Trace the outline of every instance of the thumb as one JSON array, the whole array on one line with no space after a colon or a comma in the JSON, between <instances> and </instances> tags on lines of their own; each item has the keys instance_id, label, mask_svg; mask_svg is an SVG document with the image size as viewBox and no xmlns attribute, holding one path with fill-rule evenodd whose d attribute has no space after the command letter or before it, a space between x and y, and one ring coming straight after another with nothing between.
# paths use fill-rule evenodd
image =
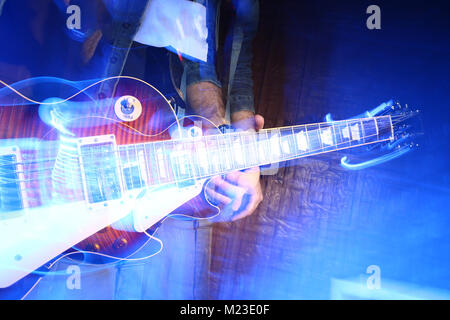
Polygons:
<instances>
[{"instance_id":1,"label":"thumb","mask_svg":"<svg viewBox=\"0 0 450 320\"><path fill-rule=\"evenodd\" d=\"M260 115L256 114L254 119L255 121L255 127L256 131L257 131L261 130L264 126L264 118Z\"/></svg>"}]
</instances>

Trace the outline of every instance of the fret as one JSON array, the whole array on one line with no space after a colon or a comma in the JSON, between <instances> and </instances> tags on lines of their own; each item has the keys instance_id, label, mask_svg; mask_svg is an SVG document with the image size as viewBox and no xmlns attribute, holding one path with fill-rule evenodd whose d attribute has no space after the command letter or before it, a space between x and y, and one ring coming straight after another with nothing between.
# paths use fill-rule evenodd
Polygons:
<instances>
[{"instance_id":1,"label":"fret","mask_svg":"<svg viewBox=\"0 0 450 320\"><path fill-rule=\"evenodd\" d=\"M127 156L127 146L119 146L117 150L118 150L119 160L119 165L122 171L122 176L123 182L125 186L128 190L128 177L126 173L125 169L127 166L127 161L125 161L125 159Z\"/></svg>"},{"instance_id":2,"label":"fret","mask_svg":"<svg viewBox=\"0 0 450 320\"><path fill-rule=\"evenodd\" d=\"M256 132L255 132L250 135L250 136L252 148L251 153L253 156L253 160L255 160L251 163L256 166L257 166L263 163L263 160L259 158L260 155L258 147L258 140L259 134Z\"/></svg>"},{"instance_id":3,"label":"fret","mask_svg":"<svg viewBox=\"0 0 450 320\"><path fill-rule=\"evenodd\" d=\"M126 148L126 165L125 169L126 179L127 189L129 190L134 189L134 181L133 174L132 163L130 157L129 150L130 152L128 145Z\"/></svg>"},{"instance_id":4,"label":"fret","mask_svg":"<svg viewBox=\"0 0 450 320\"><path fill-rule=\"evenodd\" d=\"M359 120L349 120L347 121L350 131L351 141L351 145L357 145L363 143L363 134L361 131L361 125Z\"/></svg>"},{"instance_id":5,"label":"fret","mask_svg":"<svg viewBox=\"0 0 450 320\"><path fill-rule=\"evenodd\" d=\"M373 119L365 119L361 121L362 127L364 131L364 140L367 144L368 143L374 142L378 140L378 135L376 123L375 119L371 118Z\"/></svg>"},{"instance_id":6,"label":"fret","mask_svg":"<svg viewBox=\"0 0 450 320\"><path fill-rule=\"evenodd\" d=\"M340 140L338 144L338 149L346 148L351 146L350 127L349 129L348 122L346 121L337 121L339 122L335 122L335 130L336 128L339 133L338 137L339 135Z\"/></svg>"},{"instance_id":7,"label":"fret","mask_svg":"<svg viewBox=\"0 0 450 320\"><path fill-rule=\"evenodd\" d=\"M232 161L231 148L229 142L228 134L219 134L221 135L217 135L217 140L220 152L221 157L221 161L220 161L222 169L221 171L227 171L232 169Z\"/></svg>"},{"instance_id":8,"label":"fret","mask_svg":"<svg viewBox=\"0 0 450 320\"><path fill-rule=\"evenodd\" d=\"M209 168L208 157L205 144L203 139L195 139L194 138L193 143L195 149L195 153L198 166L197 168L198 176L207 176L209 173Z\"/></svg>"},{"instance_id":9,"label":"fret","mask_svg":"<svg viewBox=\"0 0 450 320\"><path fill-rule=\"evenodd\" d=\"M298 152L298 145L296 140L296 136L294 130L294 126L290 126L291 132L293 143L294 152L297 154Z\"/></svg>"},{"instance_id":10,"label":"fret","mask_svg":"<svg viewBox=\"0 0 450 320\"><path fill-rule=\"evenodd\" d=\"M241 143L241 149L244 159L245 167L248 167L257 166L259 162L257 156L257 152L256 148L255 139L256 133L252 132L243 132L239 134Z\"/></svg>"},{"instance_id":11,"label":"fret","mask_svg":"<svg viewBox=\"0 0 450 320\"><path fill-rule=\"evenodd\" d=\"M166 183L170 181L169 176L164 147L164 143L162 142L156 142L155 145L156 165L157 163L159 178L160 176L160 182L162 183Z\"/></svg>"},{"instance_id":12,"label":"fret","mask_svg":"<svg viewBox=\"0 0 450 320\"><path fill-rule=\"evenodd\" d=\"M320 139L319 128L318 130L319 126L316 124L312 124L310 125L306 125L306 133L308 138L309 146L309 153L316 153L321 152L322 148L322 143Z\"/></svg>"},{"instance_id":13,"label":"fret","mask_svg":"<svg viewBox=\"0 0 450 320\"><path fill-rule=\"evenodd\" d=\"M240 159L236 159L240 156L238 155L237 155L234 149L234 144L233 133L227 133L226 135L225 133L227 143L228 143L229 152L230 160L230 164L232 169L235 169L239 167L238 163Z\"/></svg>"},{"instance_id":14,"label":"fret","mask_svg":"<svg viewBox=\"0 0 450 320\"><path fill-rule=\"evenodd\" d=\"M208 155L209 171L211 173L219 173L222 171L221 158L220 156L221 154L219 147L219 144L217 139L217 135L213 135L211 136L206 136L204 137L205 141L205 143Z\"/></svg>"},{"instance_id":15,"label":"fret","mask_svg":"<svg viewBox=\"0 0 450 320\"><path fill-rule=\"evenodd\" d=\"M339 149L341 144L342 144L342 139L341 132L336 128L336 124L334 123L330 123L332 130L334 138L335 144L336 149Z\"/></svg>"},{"instance_id":16,"label":"fret","mask_svg":"<svg viewBox=\"0 0 450 320\"><path fill-rule=\"evenodd\" d=\"M352 140L351 136L351 132L350 128L349 123L348 121L345 121L345 128L343 132L344 137L349 140L350 146L351 144L351 140Z\"/></svg>"},{"instance_id":17,"label":"fret","mask_svg":"<svg viewBox=\"0 0 450 320\"><path fill-rule=\"evenodd\" d=\"M332 129L332 125L328 123L320 123L319 126L319 133L322 144L322 150L325 151L331 151L336 149L336 145L335 136Z\"/></svg>"},{"instance_id":18,"label":"fret","mask_svg":"<svg viewBox=\"0 0 450 320\"><path fill-rule=\"evenodd\" d=\"M389 116L384 116L380 117L377 117L376 119L378 130L378 138L382 140L393 139L392 125L391 120Z\"/></svg>"},{"instance_id":19,"label":"fret","mask_svg":"<svg viewBox=\"0 0 450 320\"><path fill-rule=\"evenodd\" d=\"M179 179L193 178L197 175L195 164L196 160L195 157L195 153L193 141L190 137L186 137L175 142L172 152L170 156L172 162L175 162L174 167L179 177Z\"/></svg>"},{"instance_id":20,"label":"fret","mask_svg":"<svg viewBox=\"0 0 450 320\"><path fill-rule=\"evenodd\" d=\"M130 190L142 187L143 182L139 170L139 165L136 154L134 150L134 146L127 146L119 150L120 157L122 170L123 175L126 188Z\"/></svg>"},{"instance_id":21,"label":"fret","mask_svg":"<svg viewBox=\"0 0 450 320\"><path fill-rule=\"evenodd\" d=\"M174 175L176 179L178 186L182 187L191 185L195 183L194 179L194 174L192 168L190 159L192 154L191 150L192 146L192 142L189 140L180 140L173 143L170 156L173 169L175 173Z\"/></svg>"},{"instance_id":22,"label":"fret","mask_svg":"<svg viewBox=\"0 0 450 320\"><path fill-rule=\"evenodd\" d=\"M163 146L164 154L165 161L167 161L166 168L169 174L168 174L170 182L175 181L177 181L182 178L178 175L180 170L180 169L176 160L177 159L172 156L176 153L175 150L176 146L174 140L168 140L163 142Z\"/></svg>"},{"instance_id":23,"label":"fret","mask_svg":"<svg viewBox=\"0 0 450 320\"><path fill-rule=\"evenodd\" d=\"M235 168L241 168L246 166L246 164L244 152L240 133L232 133L234 134L230 134L231 143L232 147L232 152L234 156L235 163L234 164Z\"/></svg>"},{"instance_id":24,"label":"fret","mask_svg":"<svg viewBox=\"0 0 450 320\"><path fill-rule=\"evenodd\" d=\"M236 155L233 148L233 144L232 133L225 133L224 136L227 146L227 152L229 156L230 163L230 167L231 169L235 169L237 168L237 164Z\"/></svg>"},{"instance_id":25,"label":"fret","mask_svg":"<svg viewBox=\"0 0 450 320\"><path fill-rule=\"evenodd\" d=\"M379 130L377 120L376 118L373 118L375 125L377 137L379 137Z\"/></svg>"},{"instance_id":26,"label":"fret","mask_svg":"<svg viewBox=\"0 0 450 320\"><path fill-rule=\"evenodd\" d=\"M364 143L366 142L365 137L366 135L362 121L361 119L359 122L359 125L362 136L361 139L361 141L359 142Z\"/></svg>"},{"instance_id":27,"label":"fret","mask_svg":"<svg viewBox=\"0 0 450 320\"><path fill-rule=\"evenodd\" d=\"M294 132L297 149L297 152L304 153L308 151L309 149L309 144L308 137L306 133L306 126L302 125L303 126L297 126L293 127L293 132Z\"/></svg>"},{"instance_id":28,"label":"fret","mask_svg":"<svg viewBox=\"0 0 450 320\"><path fill-rule=\"evenodd\" d=\"M141 175L141 179L145 184L145 186L149 186L148 166L145 154L145 149L143 144L140 144L136 146L137 149L138 159Z\"/></svg>"},{"instance_id":29,"label":"fret","mask_svg":"<svg viewBox=\"0 0 450 320\"><path fill-rule=\"evenodd\" d=\"M171 154L172 150L174 147L174 141L172 140L167 140L162 142L162 146L165 165L165 168L167 173L168 179L168 183L176 181L177 179L171 159Z\"/></svg>"},{"instance_id":30,"label":"fret","mask_svg":"<svg viewBox=\"0 0 450 320\"><path fill-rule=\"evenodd\" d=\"M288 159L295 155L296 154L295 149L295 143L293 140L292 132L292 128L288 127L289 128L281 128L280 131L280 138L281 150L283 155L283 159Z\"/></svg>"},{"instance_id":31,"label":"fret","mask_svg":"<svg viewBox=\"0 0 450 320\"><path fill-rule=\"evenodd\" d=\"M282 155L280 147L280 136L279 129L268 129L267 131L268 137L269 135L268 140L270 148L270 159L272 163L277 162L278 162L282 159Z\"/></svg>"},{"instance_id":32,"label":"fret","mask_svg":"<svg viewBox=\"0 0 450 320\"><path fill-rule=\"evenodd\" d=\"M151 179L151 183L152 185L156 185L161 184L161 179L159 173L159 169L157 157L156 153L155 142L151 142L153 143L147 143L145 146L146 153L147 157L147 161L149 169L149 174Z\"/></svg>"},{"instance_id":33,"label":"fret","mask_svg":"<svg viewBox=\"0 0 450 320\"><path fill-rule=\"evenodd\" d=\"M219 140L223 137L220 135L215 135L215 140L216 148L217 148L213 158L216 162L217 168L218 168L217 172L222 172L226 170L227 164L226 166L227 160L227 156L226 158L225 153L221 146L221 140Z\"/></svg>"},{"instance_id":34,"label":"fret","mask_svg":"<svg viewBox=\"0 0 450 320\"><path fill-rule=\"evenodd\" d=\"M135 157L135 167L137 168L137 172L136 173L138 174L139 188L142 188L144 184L144 183L141 166L142 162L140 159L140 157L137 151L137 145L134 145Z\"/></svg>"},{"instance_id":35,"label":"fret","mask_svg":"<svg viewBox=\"0 0 450 320\"><path fill-rule=\"evenodd\" d=\"M186 168L182 171L186 172L186 175L189 175L190 179L195 177L192 163L193 162L192 153L192 141L186 140L188 141L179 141L179 147L182 151L181 150L180 164Z\"/></svg>"},{"instance_id":36,"label":"fret","mask_svg":"<svg viewBox=\"0 0 450 320\"><path fill-rule=\"evenodd\" d=\"M260 132L256 135L257 141L257 152L259 156L259 160L261 164L267 164L271 163L271 160L268 152L269 146L269 142L267 130L260 130Z\"/></svg>"}]
</instances>

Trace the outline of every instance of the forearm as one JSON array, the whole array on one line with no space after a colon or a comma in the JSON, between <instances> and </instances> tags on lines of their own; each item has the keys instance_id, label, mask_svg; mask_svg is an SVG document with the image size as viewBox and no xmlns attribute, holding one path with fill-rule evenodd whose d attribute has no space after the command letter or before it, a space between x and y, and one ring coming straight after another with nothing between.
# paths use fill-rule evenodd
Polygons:
<instances>
[{"instance_id":1,"label":"forearm","mask_svg":"<svg viewBox=\"0 0 450 320\"><path fill-rule=\"evenodd\" d=\"M214 126L208 122L211 121L216 127L226 123L225 108L221 88L209 81L202 81L189 85L187 88L187 100L189 105L195 112L197 114L208 119L209 121L203 121L203 125L210 127Z\"/></svg>"},{"instance_id":2,"label":"forearm","mask_svg":"<svg viewBox=\"0 0 450 320\"><path fill-rule=\"evenodd\" d=\"M221 88L212 83L207 81L203 81L190 85L187 89L187 97L189 105L197 114L202 116L213 122L216 127L226 123L224 101L223 101ZM231 114L231 122L236 128L244 130L255 128L254 112L250 110L241 110ZM204 122L203 124L209 127L213 125Z\"/></svg>"}]
</instances>

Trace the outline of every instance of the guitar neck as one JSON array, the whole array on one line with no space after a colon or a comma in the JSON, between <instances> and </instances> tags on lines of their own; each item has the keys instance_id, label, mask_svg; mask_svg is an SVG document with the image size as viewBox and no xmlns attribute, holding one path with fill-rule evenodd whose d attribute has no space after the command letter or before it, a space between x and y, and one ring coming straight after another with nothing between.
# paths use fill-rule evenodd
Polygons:
<instances>
[{"instance_id":1,"label":"guitar neck","mask_svg":"<svg viewBox=\"0 0 450 320\"><path fill-rule=\"evenodd\" d=\"M125 179L129 187L137 187L175 183L181 183L227 173L238 170L280 162L323 153L346 149L393 139L393 130L390 115L370 118L356 119L285 127L261 130L257 132L238 132L185 139L172 140L125 146L120 148L121 160L124 164Z\"/></svg>"}]
</instances>

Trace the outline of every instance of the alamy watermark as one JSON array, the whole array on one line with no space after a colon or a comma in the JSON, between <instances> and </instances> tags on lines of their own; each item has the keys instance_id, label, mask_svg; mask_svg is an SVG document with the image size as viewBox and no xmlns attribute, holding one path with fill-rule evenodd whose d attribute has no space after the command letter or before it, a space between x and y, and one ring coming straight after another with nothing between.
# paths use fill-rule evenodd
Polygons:
<instances>
[{"instance_id":1,"label":"alamy watermark","mask_svg":"<svg viewBox=\"0 0 450 320\"><path fill-rule=\"evenodd\" d=\"M371 5L367 8L366 13L371 15L366 19L366 25L369 30L377 30L381 29L381 10L379 6L375 5Z\"/></svg>"},{"instance_id":2,"label":"alamy watermark","mask_svg":"<svg viewBox=\"0 0 450 320\"><path fill-rule=\"evenodd\" d=\"M369 5L366 10L366 14L370 14L366 21L366 27L370 30L381 30L381 8L377 5ZM81 8L77 5L71 5L67 7L66 12L69 16L66 21L66 25L68 29L73 30L73 29L80 30L81 28Z\"/></svg>"},{"instance_id":3,"label":"alamy watermark","mask_svg":"<svg viewBox=\"0 0 450 320\"><path fill-rule=\"evenodd\" d=\"M73 290L77 289L77 290L81 289L81 270L79 266L77 265L71 265L66 269L66 273L69 275L66 281L66 286L69 290Z\"/></svg>"},{"instance_id":4,"label":"alamy watermark","mask_svg":"<svg viewBox=\"0 0 450 320\"><path fill-rule=\"evenodd\" d=\"M67 7L66 12L66 13L70 15L67 19L66 21L66 25L68 29L73 30L73 29L80 30L81 28L81 10L79 6L77 5L71 5Z\"/></svg>"},{"instance_id":5,"label":"alamy watermark","mask_svg":"<svg viewBox=\"0 0 450 320\"><path fill-rule=\"evenodd\" d=\"M366 272L366 273L370 275L367 279L366 284L368 289L371 290L380 290L381 288L381 268L377 265L371 265L367 267Z\"/></svg>"}]
</instances>

